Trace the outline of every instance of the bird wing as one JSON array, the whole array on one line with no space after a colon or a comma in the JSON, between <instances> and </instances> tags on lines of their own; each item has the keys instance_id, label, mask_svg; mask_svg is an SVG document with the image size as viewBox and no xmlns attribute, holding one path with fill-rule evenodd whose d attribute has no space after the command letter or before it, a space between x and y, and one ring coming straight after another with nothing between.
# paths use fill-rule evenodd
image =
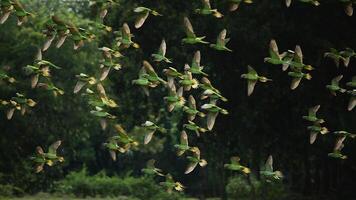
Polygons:
<instances>
[{"instance_id":1,"label":"bird wing","mask_svg":"<svg viewBox=\"0 0 356 200\"><path fill-rule=\"evenodd\" d=\"M188 100L189 102L189 107L195 110L196 110L196 103L195 98L191 95L190 95Z\"/></svg>"},{"instance_id":2,"label":"bird wing","mask_svg":"<svg viewBox=\"0 0 356 200\"><path fill-rule=\"evenodd\" d=\"M239 156L234 156L230 158L232 164L239 164L240 158Z\"/></svg>"},{"instance_id":3,"label":"bird wing","mask_svg":"<svg viewBox=\"0 0 356 200\"><path fill-rule=\"evenodd\" d=\"M203 6L204 4L204 9L211 9L211 7L210 0L202 0Z\"/></svg>"},{"instance_id":4,"label":"bird wing","mask_svg":"<svg viewBox=\"0 0 356 200\"><path fill-rule=\"evenodd\" d=\"M208 130L212 130L216 120L218 113L219 112L209 112L207 116L207 126Z\"/></svg>"},{"instance_id":5,"label":"bird wing","mask_svg":"<svg viewBox=\"0 0 356 200\"><path fill-rule=\"evenodd\" d=\"M152 76L157 76L157 75L154 69L151 64L147 61L143 61L143 66L148 74Z\"/></svg>"},{"instance_id":6,"label":"bird wing","mask_svg":"<svg viewBox=\"0 0 356 200\"><path fill-rule=\"evenodd\" d=\"M273 159L272 155L269 155L269 156L265 164L265 167L267 171L269 171L273 172Z\"/></svg>"},{"instance_id":7,"label":"bird wing","mask_svg":"<svg viewBox=\"0 0 356 200\"><path fill-rule=\"evenodd\" d=\"M301 48L299 45L296 45L295 50L294 58L295 62L302 63L303 63L303 56Z\"/></svg>"},{"instance_id":8,"label":"bird wing","mask_svg":"<svg viewBox=\"0 0 356 200\"><path fill-rule=\"evenodd\" d=\"M247 95L249 96L253 93L255 86L257 82L257 80L248 80L247 83L247 88L248 86L247 91Z\"/></svg>"},{"instance_id":9,"label":"bird wing","mask_svg":"<svg viewBox=\"0 0 356 200\"><path fill-rule=\"evenodd\" d=\"M142 13L136 18L135 23L135 28L137 28L137 29L143 26L144 22L145 22L149 15L149 11L147 11Z\"/></svg>"},{"instance_id":10,"label":"bird wing","mask_svg":"<svg viewBox=\"0 0 356 200\"><path fill-rule=\"evenodd\" d=\"M144 140L144 144L148 144L152 139L153 135L155 132L155 130L151 131L150 131L146 133Z\"/></svg>"},{"instance_id":11,"label":"bird wing","mask_svg":"<svg viewBox=\"0 0 356 200\"><path fill-rule=\"evenodd\" d=\"M180 142L183 146L184 145L188 146L188 138L187 133L183 130L181 133L180 140Z\"/></svg>"},{"instance_id":12,"label":"bird wing","mask_svg":"<svg viewBox=\"0 0 356 200\"><path fill-rule=\"evenodd\" d=\"M184 17L184 25L185 31L188 37L190 37L195 38L196 36L193 29L192 25L187 17Z\"/></svg>"},{"instance_id":13,"label":"bird wing","mask_svg":"<svg viewBox=\"0 0 356 200\"><path fill-rule=\"evenodd\" d=\"M159 50L159 54L162 54L160 55L165 56L166 52L166 43L164 39L163 39L160 46Z\"/></svg>"},{"instance_id":14,"label":"bird wing","mask_svg":"<svg viewBox=\"0 0 356 200\"><path fill-rule=\"evenodd\" d=\"M127 23L124 23L122 27L122 30L123 38L127 38L127 39L131 38L130 28L129 27Z\"/></svg>"},{"instance_id":15,"label":"bird wing","mask_svg":"<svg viewBox=\"0 0 356 200\"><path fill-rule=\"evenodd\" d=\"M339 82L343 77L343 75L338 75L340 76L336 76L336 77L332 79L331 84L334 86L339 86Z\"/></svg>"},{"instance_id":16,"label":"bird wing","mask_svg":"<svg viewBox=\"0 0 356 200\"><path fill-rule=\"evenodd\" d=\"M309 115L315 117L316 117L316 114L320 107L320 105L316 105L316 106L310 108L308 112Z\"/></svg>"},{"instance_id":17,"label":"bird wing","mask_svg":"<svg viewBox=\"0 0 356 200\"><path fill-rule=\"evenodd\" d=\"M56 152L58 148L61 144L61 140L59 140L53 143L53 144L49 146L48 151L48 153L55 154L56 154Z\"/></svg>"},{"instance_id":18,"label":"bird wing","mask_svg":"<svg viewBox=\"0 0 356 200\"><path fill-rule=\"evenodd\" d=\"M148 160L146 166L148 167L146 168L153 169L155 168L155 160L153 159L149 159L151 160Z\"/></svg>"},{"instance_id":19,"label":"bird wing","mask_svg":"<svg viewBox=\"0 0 356 200\"><path fill-rule=\"evenodd\" d=\"M225 40L227 32L226 28L225 30L224 28L219 34L217 38L217 45L225 46L224 45L226 44L226 40Z\"/></svg>"},{"instance_id":20,"label":"bird wing","mask_svg":"<svg viewBox=\"0 0 356 200\"><path fill-rule=\"evenodd\" d=\"M190 162L187 167L185 171L185 174L188 174L192 172L196 167L198 163L196 162Z\"/></svg>"}]
</instances>

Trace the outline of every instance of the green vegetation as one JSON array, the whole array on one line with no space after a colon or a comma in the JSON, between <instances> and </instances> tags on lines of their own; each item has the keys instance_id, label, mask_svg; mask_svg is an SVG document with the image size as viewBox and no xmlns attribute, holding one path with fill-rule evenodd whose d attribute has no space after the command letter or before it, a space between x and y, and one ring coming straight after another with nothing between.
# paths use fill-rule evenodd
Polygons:
<instances>
[{"instance_id":1,"label":"green vegetation","mask_svg":"<svg viewBox=\"0 0 356 200\"><path fill-rule=\"evenodd\" d=\"M353 14L354 0L282 0L278 1L258 0L94 0L72 1L62 0L50 1L0 0L0 199L140 199L150 200L171 199L271 199L277 200L304 199L356 199L353 189L356 163L355 139L356 73L355 69L356 25Z\"/></svg>"}]
</instances>

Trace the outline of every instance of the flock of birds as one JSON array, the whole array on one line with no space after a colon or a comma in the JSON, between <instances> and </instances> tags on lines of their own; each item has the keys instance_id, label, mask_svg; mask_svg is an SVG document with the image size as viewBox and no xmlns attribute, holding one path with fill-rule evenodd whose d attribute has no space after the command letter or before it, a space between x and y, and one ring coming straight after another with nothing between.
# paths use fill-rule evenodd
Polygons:
<instances>
[{"instance_id":1,"label":"flock of birds","mask_svg":"<svg viewBox=\"0 0 356 200\"><path fill-rule=\"evenodd\" d=\"M186 114L187 120L180 134L180 143L174 146L177 152L177 156L185 156L188 163L185 174L191 173L197 166L204 167L209 163L201 157L201 150L196 146L190 146L187 133L195 133L198 137L202 134L213 129L218 114L228 115L227 110L218 106L219 101L228 101L218 89L213 86L201 62L201 54L199 50L194 53L191 64L185 64L182 71L172 67L168 67L161 72L166 78L161 78L149 61L144 60L137 79L132 80L132 84L141 88L145 95L149 96L151 89L161 86L167 88L168 95L163 98L167 105L168 112L179 111ZM90 5L98 10L99 20L91 24L101 31L108 33L112 31L116 38L112 47L102 47L97 50L103 53L100 62L100 76L93 76L82 73L76 75L77 81L73 91L75 94L82 91L81 95L85 98L92 109L90 113L100 119L101 129L106 130L111 124L118 134L111 137L103 144L108 150L113 160L117 160L117 153L125 153L138 146L139 142L120 125L115 123L116 116L110 114L110 109L118 107L117 103L106 94L103 83L111 71L121 69L120 60L123 51L131 47L140 48L139 44L133 41L133 36L127 23L123 24L120 30L113 32L111 27L102 23L110 8L119 2L112 0L90 1ZM48 50L56 40L55 48L60 48L69 37L74 42L73 49L78 51L85 43L95 39L95 34L57 16L53 15L46 23L43 33L47 39L39 50L32 65L27 65L24 70L31 80L31 88L43 88L51 92L55 96L64 94L63 90L55 86L51 79L51 70L60 70L61 68L43 58L42 54ZM301 47L297 45L294 50L288 50L280 54L276 41L271 39L269 49L269 56L263 60L267 63L278 66L292 78L290 88L293 90L297 88L303 79L309 80L313 77L309 74L314 68L310 65L304 63ZM217 37L215 45L205 41L206 37L197 35L188 17L184 17L183 21L186 37L182 39L182 43L193 45L198 44L209 45L213 49L218 51L233 52L228 46L227 29L222 30ZM32 158L36 165L36 173L41 172L45 165L51 166L58 162L63 162L64 158L56 154L57 150L61 144L60 140L49 146L47 154L41 147L36 147L36 154ZM18 19L19 26L30 16L34 15L26 11L18 0L1 0L0 5L1 10L0 23L4 23L13 12ZM0 106L5 109L9 120L13 117L15 110L20 110L22 115L31 107L36 105L35 101L19 93L9 100L0 100ZM333 79L327 88L332 94L343 93L350 95L350 102L347 109L351 111L356 106L356 76L346 84L350 89L341 88L339 82L343 76L339 75ZM143 174L151 175L164 176L166 181L160 183L170 192L174 190L181 191L185 188L180 182L175 181L169 173L164 174L162 170L155 167L155 160L148 160L146 168L142 169ZM307 127L310 132L310 143L313 144L319 134L325 134L330 131L323 126L324 120L315 116L321 106L317 105L309 109L308 115L302 117L313 124ZM345 68L349 65L351 58L356 57L356 53L350 48L340 51L333 49L325 53L325 57L332 59L338 68L341 60ZM272 79L259 75L253 67L247 66L247 73L240 76L247 81L247 95L250 96L253 92L258 81L264 83L272 81ZM337 138L333 152L328 154L331 157L344 159L347 157L340 152L347 138L355 138L356 134L345 131L333 131ZM162 16L158 11L145 7L138 7L133 10L137 17L134 26L137 29L141 28L150 16ZM260 170L260 174L268 181L277 180L283 178L282 172L273 168L273 158L269 155L264 168ZM146 133L142 144L148 145L156 133L165 133L166 129L149 120L141 125ZM172 59L166 57L167 45L163 38L157 52L152 54L152 60L157 63L172 64ZM223 165L226 169L239 172L246 175L252 173L249 168L241 164L239 156L233 156L229 164ZM211 15L217 18L224 17L219 11L211 7L209 0L202 0L202 7L194 11L199 15ZM230 0L230 11L236 11L241 3L251 4L252 0ZM16 84L16 80L4 71L0 71L0 80L9 84ZM353 0L339 0L346 5L345 11L348 15L352 15ZM193 90L201 90L199 98L187 93ZM310 3L317 6L319 2L315 0L298 0L306 3ZM198 116L204 124L194 122ZM196 98L202 101L201 106L197 106ZM287 7L291 6L291 0L286 0Z\"/></svg>"}]
</instances>

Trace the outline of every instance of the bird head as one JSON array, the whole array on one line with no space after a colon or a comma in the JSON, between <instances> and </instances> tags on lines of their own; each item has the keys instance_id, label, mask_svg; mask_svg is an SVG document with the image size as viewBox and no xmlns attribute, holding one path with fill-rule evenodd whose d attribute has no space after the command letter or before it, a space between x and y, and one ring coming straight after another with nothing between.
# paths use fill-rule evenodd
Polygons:
<instances>
[{"instance_id":1,"label":"bird head","mask_svg":"<svg viewBox=\"0 0 356 200\"><path fill-rule=\"evenodd\" d=\"M304 67L307 71L308 69L310 71L315 69L310 65L307 65Z\"/></svg>"},{"instance_id":2,"label":"bird head","mask_svg":"<svg viewBox=\"0 0 356 200\"><path fill-rule=\"evenodd\" d=\"M245 167L242 169L243 174L244 173L247 174L251 173L251 170L249 168Z\"/></svg>"},{"instance_id":3,"label":"bird head","mask_svg":"<svg viewBox=\"0 0 356 200\"><path fill-rule=\"evenodd\" d=\"M305 75L305 79L310 80L312 79L312 76L308 73L306 74Z\"/></svg>"},{"instance_id":4,"label":"bird head","mask_svg":"<svg viewBox=\"0 0 356 200\"><path fill-rule=\"evenodd\" d=\"M262 82L272 81L272 79L267 79L269 78L263 76L258 79Z\"/></svg>"},{"instance_id":5,"label":"bird head","mask_svg":"<svg viewBox=\"0 0 356 200\"><path fill-rule=\"evenodd\" d=\"M247 74L243 74L239 77L246 79L247 78Z\"/></svg>"},{"instance_id":6,"label":"bird head","mask_svg":"<svg viewBox=\"0 0 356 200\"><path fill-rule=\"evenodd\" d=\"M58 157L58 161L60 162L64 162L64 158L62 157Z\"/></svg>"},{"instance_id":7,"label":"bird head","mask_svg":"<svg viewBox=\"0 0 356 200\"><path fill-rule=\"evenodd\" d=\"M325 127L322 127L320 133L322 134L326 134L330 131Z\"/></svg>"}]
</instances>

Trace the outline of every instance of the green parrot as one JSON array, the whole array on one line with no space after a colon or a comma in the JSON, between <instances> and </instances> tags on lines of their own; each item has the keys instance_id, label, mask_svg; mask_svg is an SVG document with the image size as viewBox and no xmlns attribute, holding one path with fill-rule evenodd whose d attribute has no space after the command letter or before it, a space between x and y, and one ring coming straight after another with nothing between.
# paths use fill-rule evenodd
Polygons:
<instances>
[{"instance_id":1,"label":"green parrot","mask_svg":"<svg viewBox=\"0 0 356 200\"><path fill-rule=\"evenodd\" d=\"M198 147L192 147L188 150L191 152L192 152L192 156L187 156L187 158L189 161L189 163L185 171L185 174L189 174L190 173L195 169L198 164L202 167L204 167L208 164L206 160L205 159L201 159L200 150Z\"/></svg>"},{"instance_id":2,"label":"green parrot","mask_svg":"<svg viewBox=\"0 0 356 200\"><path fill-rule=\"evenodd\" d=\"M200 82L201 82L198 87L204 90L201 96L201 98L202 100L208 98L210 98L210 100L212 103L219 99L225 102L228 100L226 98L222 96L220 91L214 87L212 85L209 79L205 77L203 77Z\"/></svg>"},{"instance_id":3,"label":"green parrot","mask_svg":"<svg viewBox=\"0 0 356 200\"><path fill-rule=\"evenodd\" d=\"M0 24L1 24L5 23L8 18L13 11L18 20L17 23L18 26L20 26L26 21L27 17L32 16L30 17L34 16L33 14L25 10L22 4L17 0L1 0L0 5L0 9L2 14L0 17Z\"/></svg>"},{"instance_id":4,"label":"green parrot","mask_svg":"<svg viewBox=\"0 0 356 200\"><path fill-rule=\"evenodd\" d=\"M99 106L95 106L95 109L90 111L90 115L91 114L94 116L99 118L100 119L100 123L102 130L105 130L107 126L107 121L105 120L110 119L114 119L117 117L111 114L106 111L105 110L104 108Z\"/></svg>"},{"instance_id":5,"label":"green parrot","mask_svg":"<svg viewBox=\"0 0 356 200\"><path fill-rule=\"evenodd\" d=\"M247 80L247 95L249 96L253 93L255 86L258 81L263 82L273 81L271 80L273 79L269 79L263 76L259 76L255 70L250 66L248 66L248 73L246 74L242 74L241 77L242 78Z\"/></svg>"},{"instance_id":6,"label":"green parrot","mask_svg":"<svg viewBox=\"0 0 356 200\"><path fill-rule=\"evenodd\" d=\"M183 110L187 115L188 121L193 121L195 119L196 115L197 115L201 117L205 117L205 114L201 112L198 110L197 110L196 106L196 102L195 98L191 95L189 95L188 100L188 106L184 106L183 109Z\"/></svg>"},{"instance_id":7,"label":"green parrot","mask_svg":"<svg viewBox=\"0 0 356 200\"><path fill-rule=\"evenodd\" d=\"M200 132L205 133L207 130L206 129L199 126L193 122L192 121L188 121L188 124L184 124L183 127L188 130L193 131L195 132L198 137L200 136Z\"/></svg>"},{"instance_id":8,"label":"green parrot","mask_svg":"<svg viewBox=\"0 0 356 200\"><path fill-rule=\"evenodd\" d=\"M304 119L310 122L321 124L325 122L324 119L321 119L316 116L317 113L320 108L320 105L317 105L312 107L308 109L308 114L307 116L303 116L303 120Z\"/></svg>"},{"instance_id":9,"label":"green parrot","mask_svg":"<svg viewBox=\"0 0 356 200\"><path fill-rule=\"evenodd\" d=\"M121 64L113 62L113 58L119 58L123 56L118 50L114 50L110 48L106 47L102 47L98 49L102 52L104 59L100 60L100 67L102 70L101 76L100 76L99 80L101 81L105 80L109 73L111 69L120 70L121 68Z\"/></svg>"},{"instance_id":10,"label":"green parrot","mask_svg":"<svg viewBox=\"0 0 356 200\"><path fill-rule=\"evenodd\" d=\"M168 87L172 87L172 86L174 83L175 78L183 79L183 74L177 71L178 70L172 67L170 67L168 68L163 70L163 72L167 77L167 81Z\"/></svg>"},{"instance_id":11,"label":"green parrot","mask_svg":"<svg viewBox=\"0 0 356 200\"><path fill-rule=\"evenodd\" d=\"M0 81L5 81L11 84L16 82L16 79L10 76L4 71L0 69Z\"/></svg>"},{"instance_id":12,"label":"green parrot","mask_svg":"<svg viewBox=\"0 0 356 200\"><path fill-rule=\"evenodd\" d=\"M336 96L337 94L337 92L344 93L346 92L346 89L341 88L339 85L340 80L343 78L343 75L341 75L334 77L331 81L331 85L327 85L326 88L330 91L332 95Z\"/></svg>"},{"instance_id":13,"label":"green parrot","mask_svg":"<svg viewBox=\"0 0 356 200\"><path fill-rule=\"evenodd\" d=\"M56 162L63 162L64 160L64 158L60 156L57 155L57 150L61 144L61 140L56 141L56 142L49 146L48 151L47 153L44 152L42 148L43 147L37 146L36 149L36 155L30 158L36 165L36 167L35 172L38 173L42 171L44 167L45 164L49 166L53 166Z\"/></svg>"},{"instance_id":14,"label":"green parrot","mask_svg":"<svg viewBox=\"0 0 356 200\"><path fill-rule=\"evenodd\" d=\"M161 14L156 11L146 7L138 7L134 9L134 12L139 14L135 22L135 28L137 29L143 26L143 25L150 14L152 14L154 16L162 16Z\"/></svg>"},{"instance_id":15,"label":"green parrot","mask_svg":"<svg viewBox=\"0 0 356 200\"><path fill-rule=\"evenodd\" d=\"M152 176L158 175L159 176L164 176L164 174L162 174L162 170L158 168L155 167L155 162L157 162L153 159L151 159L147 161L146 168L141 169L142 172L147 175Z\"/></svg>"},{"instance_id":16,"label":"green parrot","mask_svg":"<svg viewBox=\"0 0 356 200\"><path fill-rule=\"evenodd\" d=\"M333 60L337 68L340 64L340 60L343 61L344 65L347 66L349 61L349 59L344 58L342 54L340 52L333 48L332 49L331 47L330 52L326 52L324 55L324 57L329 58Z\"/></svg>"},{"instance_id":17,"label":"green parrot","mask_svg":"<svg viewBox=\"0 0 356 200\"><path fill-rule=\"evenodd\" d=\"M309 80L311 80L312 77L311 76L309 73L304 73L300 71L298 72L288 72L288 76L291 76L293 78L291 84L290 88L293 90L297 88L298 87L300 83L303 78Z\"/></svg>"},{"instance_id":18,"label":"green parrot","mask_svg":"<svg viewBox=\"0 0 356 200\"><path fill-rule=\"evenodd\" d=\"M150 81L148 78L149 75L147 73L145 67L142 67L139 72L139 76L138 79L132 80L132 84L140 86L143 90L146 96L149 96L149 92L148 88L153 88L157 87L158 83L156 81L155 83L151 82Z\"/></svg>"},{"instance_id":19,"label":"green parrot","mask_svg":"<svg viewBox=\"0 0 356 200\"><path fill-rule=\"evenodd\" d=\"M267 160L264 167L260 172L261 176L265 178L267 182L271 182L273 180L279 180L283 178L283 176L282 172L277 170L275 171L274 172L273 165L273 159L272 155L270 155Z\"/></svg>"},{"instance_id":20,"label":"green parrot","mask_svg":"<svg viewBox=\"0 0 356 200\"><path fill-rule=\"evenodd\" d=\"M349 63L350 63L350 59L353 57L356 57L356 53L353 49L349 48L344 49L346 50L340 51L340 53L344 58L344 66L347 67L348 67ZM356 1L355 2L356 4Z\"/></svg>"},{"instance_id":21,"label":"green parrot","mask_svg":"<svg viewBox=\"0 0 356 200\"><path fill-rule=\"evenodd\" d=\"M286 61L282 59L287 55L287 52L279 53L278 45L274 39L273 38L270 42L269 47L269 57L264 58L264 62L267 62L274 65L280 65L284 66L282 68L283 71L287 70L288 66L289 66Z\"/></svg>"},{"instance_id":22,"label":"green parrot","mask_svg":"<svg viewBox=\"0 0 356 200\"><path fill-rule=\"evenodd\" d=\"M207 128L210 132L212 130L215 123L216 118L218 115L220 113L225 115L228 114L228 111L215 105L215 104L208 103L201 106L201 109L206 110L208 112L207 117Z\"/></svg>"},{"instance_id":23,"label":"green parrot","mask_svg":"<svg viewBox=\"0 0 356 200\"><path fill-rule=\"evenodd\" d=\"M203 15L212 15L216 17L216 18L220 18L224 16L216 9L212 9L210 2L210 0L201 0L203 5L203 7L195 10L196 13Z\"/></svg>"},{"instance_id":24,"label":"green parrot","mask_svg":"<svg viewBox=\"0 0 356 200\"><path fill-rule=\"evenodd\" d=\"M179 84L184 87L184 91L189 91L192 89L190 88L196 89L199 85L199 83L197 79L193 78L193 76L189 65L187 64L185 64L184 69L184 75L182 76L181 77L182 80L179 81Z\"/></svg>"},{"instance_id":25,"label":"green parrot","mask_svg":"<svg viewBox=\"0 0 356 200\"><path fill-rule=\"evenodd\" d=\"M56 48L60 48L63 44L70 33L67 23L57 16L55 15L54 14L51 18L53 22L55 25L56 32L58 35L58 40L56 46Z\"/></svg>"},{"instance_id":26,"label":"green parrot","mask_svg":"<svg viewBox=\"0 0 356 200\"><path fill-rule=\"evenodd\" d=\"M147 76L146 77L149 81L150 82L154 84L155 85L159 85L161 83L165 85L167 84L167 82L163 80L163 79L158 76L153 67L148 61L144 60L143 62L143 66L146 72L147 72Z\"/></svg>"},{"instance_id":27,"label":"green parrot","mask_svg":"<svg viewBox=\"0 0 356 200\"><path fill-rule=\"evenodd\" d=\"M186 38L183 38L182 41L183 43L190 44L198 44L196 43L208 44L208 42L204 41L205 36L198 37L194 32L193 27L188 18L186 17L184 17L184 26L186 34Z\"/></svg>"},{"instance_id":28,"label":"green parrot","mask_svg":"<svg viewBox=\"0 0 356 200\"><path fill-rule=\"evenodd\" d=\"M356 1L354 0L340 0L338 1L342 2L345 6L344 10L345 12L348 16L352 16L353 14L353 4L356 4Z\"/></svg>"},{"instance_id":29,"label":"green parrot","mask_svg":"<svg viewBox=\"0 0 356 200\"><path fill-rule=\"evenodd\" d=\"M180 87L177 92L176 87L174 83L173 85L168 87L169 94L167 95L169 96L164 97L164 99L167 103L167 108L169 112L172 112L176 107L180 107L184 106L185 102L185 100L183 96L183 87Z\"/></svg>"},{"instance_id":30,"label":"green parrot","mask_svg":"<svg viewBox=\"0 0 356 200\"><path fill-rule=\"evenodd\" d=\"M239 7L241 3L251 4L254 2L251 0L229 0L230 4L229 11L232 11L230 12L236 11Z\"/></svg>"},{"instance_id":31,"label":"green parrot","mask_svg":"<svg viewBox=\"0 0 356 200\"><path fill-rule=\"evenodd\" d=\"M340 137L344 137L354 139L356 138L356 134L351 133L346 131L334 131L333 133L338 136Z\"/></svg>"},{"instance_id":32,"label":"green parrot","mask_svg":"<svg viewBox=\"0 0 356 200\"><path fill-rule=\"evenodd\" d=\"M240 157L237 156L231 157L230 161L232 162L229 164L224 164L224 168L229 169L227 170L242 172L244 174L250 174L251 172L251 170L247 167L244 166L240 164Z\"/></svg>"},{"instance_id":33,"label":"green parrot","mask_svg":"<svg viewBox=\"0 0 356 200\"><path fill-rule=\"evenodd\" d=\"M78 74L80 75L76 75L76 77L78 80L74 88L74 94L78 93L84 86L88 84L89 85L95 85L97 82L96 78L83 73Z\"/></svg>"},{"instance_id":34,"label":"green parrot","mask_svg":"<svg viewBox=\"0 0 356 200\"><path fill-rule=\"evenodd\" d=\"M296 44L295 51L293 51L289 50L290 53L293 53L293 57L294 56L292 60L283 60L287 63L284 64L288 64L291 68L293 72L299 72L305 69L306 70L310 71L314 69L311 65L307 65L303 63L303 54L300 46Z\"/></svg>"},{"instance_id":35,"label":"green parrot","mask_svg":"<svg viewBox=\"0 0 356 200\"><path fill-rule=\"evenodd\" d=\"M42 57L42 53L41 49L39 49L34 62L33 65L28 65L25 67L24 68L24 72L25 70L26 74L31 75L31 87L34 88L36 87L40 77L41 76L48 78L50 77L50 68L58 69L62 69L61 68L46 60L43 60Z\"/></svg>"},{"instance_id":36,"label":"green parrot","mask_svg":"<svg viewBox=\"0 0 356 200\"><path fill-rule=\"evenodd\" d=\"M115 4L119 4L117 3L121 0L90 0L89 2L89 6L92 7L97 7L99 10L99 16L101 20L103 20L107 14L109 8L113 6Z\"/></svg>"},{"instance_id":37,"label":"green parrot","mask_svg":"<svg viewBox=\"0 0 356 200\"><path fill-rule=\"evenodd\" d=\"M344 146L344 145L343 141L344 142L346 138L346 136L341 136L336 139L336 141L333 151L334 152L328 153L328 156L334 158L339 159L343 159L341 160L347 159L347 156L342 154L341 151Z\"/></svg>"},{"instance_id":38,"label":"green parrot","mask_svg":"<svg viewBox=\"0 0 356 200\"><path fill-rule=\"evenodd\" d=\"M208 76L208 74L206 74L206 73L202 71L204 67L200 65L201 57L200 51L198 51L200 50L196 51L192 60L192 62L191 67L186 69L187 70L191 72L193 74L197 74L205 76Z\"/></svg>"},{"instance_id":39,"label":"green parrot","mask_svg":"<svg viewBox=\"0 0 356 200\"><path fill-rule=\"evenodd\" d=\"M138 145L139 143L133 139L133 138L128 135L121 125L117 124L114 126L118 134L109 138L107 143L104 143L104 146L108 149L113 161L116 161L116 152L123 153L127 152L129 150L133 147L139 146Z\"/></svg>"},{"instance_id":40,"label":"green parrot","mask_svg":"<svg viewBox=\"0 0 356 200\"><path fill-rule=\"evenodd\" d=\"M46 89L47 90L52 92L55 97L57 97L59 95L63 95L64 93L65 92L61 89L55 86L52 82L47 82L49 83L39 83L38 82L37 87Z\"/></svg>"},{"instance_id":41,"label":"green parrot","mask_svg":"<svg viewBox=\"0 0 356 200\"><path fill-rule=\"evenodd\" d=\"M73 49L76 50L84 46L84 41L89 39L91 38L87 37L88 34L85 29L81 28L78 28L73 24L69 22L67 22L67 24L69 31L71 35L71 39L75 42L74 43Z\"/></svg>"},{"instance_id":42,"label":"green parrot","mask_svg":"<svg viewBox=\"0 0 356 200\"><path fill-rule=\"evenodd\" d=\"M21 113L21 115L24 115L29 107L34 107L37 103L33 100L29 98L26 98L23 94L19 93L16 93L16 96L11 98L9 101L5 101L3 100L1 101L1 105L7 108L6 115L7 119L10 120L11 120L15 111L15 110L19 110Z\"/></svg>"},{"instance_id":43,"label":"green parrot","mask_svg":"<svg viewBox=\"0 0 356 200\"><path fill-rule=\"evenodd\" d=\"M187 133L183 130L182 132L181 130L180 140L180 144L175 144L174 146L177 150L177 156L181 156L187 151L191 148L188 143L188 138Z\"/></svg>"},{"instance_id":44,"label":"green parrot","mask_svg":"<svg viewBox=\"0 0 356 200\"><path fill-rule=\"evenodd\" d=\"M227 47L226 48L226 44L230 41L230 38L226 38L227 32L226 28L225 30L224 28L219 34L217 38L216 44L210 44L210 47L219 51L227 51L232 52L232 50Z\"/></svg>"},{"instance_id":45,"label":"green parrot","mask_svg":"<svg viewBox=\"0 0 356 200\"><path fill-rule=\"evenodd\" d=\"M139 48L139 45L136 43L132 41L132 39L133 35L132 35L129 27L127 23L124 23L120 31L114 32L119 36L115 39L117 40L117 45L118 47L129 48L131 46L133 46L135 48Z\"/></svg>"},{"instance_id":46,"label":"green parrot","mask_svg":"<svg viewBox=\"0 0 356 200\"><path fill-rule=\"evenodd\" d=\"M18 20L17 25L20 26L22 25L25 20L26 22L27 17L31 16L35 16L31 13L26 11L21 3L17 0L12 0L14 9L15 11L15 15L17 16Z\"/></svg>"},{"instance_id":47,"label":"green parrot","mask_svg":"<svg viewBox=\"0 0 356 200\"><path fill-rule=\"evenodd\" d=\"M158 131L162 133L165 133L166 131L165 129L161 127L150 121L147 121L141 125L146 131L145 137L144 140L144 144L148 144L151 140L155 132Z\"/></svg>"},{"instance_id":48,"label":"green parrot","mask_svg":"<svg viewBox=\"0 0 356 200\"><path fill-rule=\"evenodd\" d=\"M165 180L164 182L160 182L160 185L164 187L169 194L171 194L173 190L179 191L179 192L184 190L185 187L179 182L174 181L173 177L169 174L165 175Z\"/></svg>"},{"instance_id":49,"label":"green parrot","mask_svg":"<svg viewBox=\"0 0 356 200\"><path fill-rule=\"evenodd\" d=\"M171 60L166 57L165 58L166 50L166 43L164 39L163 39L160 45L158 52L154 54L152 54L152 57L155 59L153 60L157 62L161 62L163 61L167 63L172 63Z\"/></svg>"},{"instance_id":50,"label":"green parrot","mask_svg":"<svg viewBox=\"0 0 356 200\"><path fill-rule=\"evenodd\" d=\"M325 127L322 127L320 123L315 122L312 126L308 126L307 128L310 132L310 141L309 139L310 144L313 144L316 140L317 137L319 133L323 135L327 134L328 132L329 134L329 130Z\"/></svg>"}]
</instances>

